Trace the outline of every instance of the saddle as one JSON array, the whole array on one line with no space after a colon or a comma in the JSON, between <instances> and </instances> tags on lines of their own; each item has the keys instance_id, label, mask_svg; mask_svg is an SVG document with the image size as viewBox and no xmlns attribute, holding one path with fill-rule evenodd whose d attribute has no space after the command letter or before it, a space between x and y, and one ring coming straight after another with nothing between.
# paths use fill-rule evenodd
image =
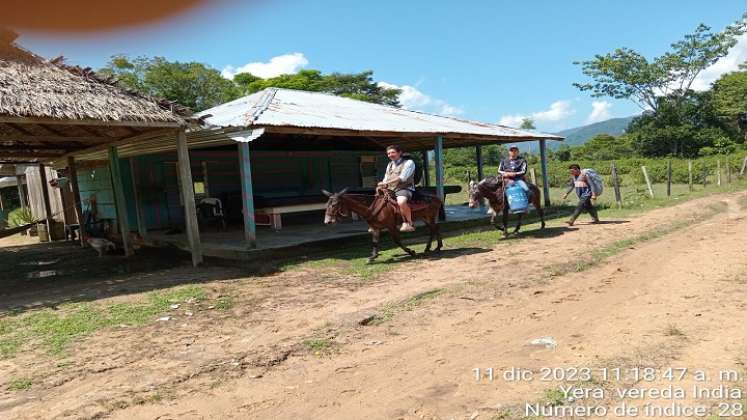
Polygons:
<instances>
[{"instance_id":1,"label":"saddle","mask_svg":"<svg viewBox=\"0 0 747 420\"><path fill-rule=\"evenodd\" d=\"M375 214L382 210L386 204L391 206L394 212L398 215L400 214L399 206L397 203L396 196L394 192L390 190L377 190L376 196L386 198L383 200L375 200L372 206L372 213ZM409 202L410 208L413 213L424 209L430 206L433 197L429 195L423 194L417 191L414 191L411 199Z\"/></svg>"}]
</instances>

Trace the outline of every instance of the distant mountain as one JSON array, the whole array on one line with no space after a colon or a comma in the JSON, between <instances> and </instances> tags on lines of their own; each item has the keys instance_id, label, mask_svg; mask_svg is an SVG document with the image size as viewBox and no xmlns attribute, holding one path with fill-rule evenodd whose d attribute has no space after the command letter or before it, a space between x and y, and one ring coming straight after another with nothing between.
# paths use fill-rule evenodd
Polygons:
<instances>
[{"instance_id":1,"label":"distant mountain","mask_svg":"<svg viewBox=\"0 0 747 420\"><path fill-rule=\"evenodd\" d=\"M564 142L549 142L550 148L557 148L562 144L566 144L570 146L574 146L583 144L592 138L599 134L607 134L616 136L624 133L628 126L635 116L621 118L615 118L587 125L561 131L555 134L565 137Z\"/></svg>"}]
</instances>

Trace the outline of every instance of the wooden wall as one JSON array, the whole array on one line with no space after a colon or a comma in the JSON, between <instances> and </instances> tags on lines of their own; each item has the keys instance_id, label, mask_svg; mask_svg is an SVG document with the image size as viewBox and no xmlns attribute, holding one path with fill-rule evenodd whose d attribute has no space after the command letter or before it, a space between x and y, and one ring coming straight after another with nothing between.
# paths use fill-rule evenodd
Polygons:
<instances>
[{"instance_id":1,"label":"wooden wall","mask_svg":"<svg viewBox=\"0 0 747 420\"><path fill-rule=\"evenodd\" d=\"M361 187L361 156L369 156L375 165L376 178L381 179L388 160L384 153L344 151L252 151L252 172L255 195L269 198L320 195L322 189L338 191L345 187ZM134 178L148 229L162 229L184 224L183 204L177 177L177 157L175 152L131 158L136 172ZM191 150L190 156L193 181L205 183L209 196L223 200L228 219L241 220L241 213L238 152L234 147L215 150ZM115 219L114 201L109 172L106 164L98 167L78 171L81 197L85 202L93 193L97 200L98 219ZM122 158L121 164L130 228L135 231L137 227L132 172L129 158Z\"/></svg>"}]
</instances>

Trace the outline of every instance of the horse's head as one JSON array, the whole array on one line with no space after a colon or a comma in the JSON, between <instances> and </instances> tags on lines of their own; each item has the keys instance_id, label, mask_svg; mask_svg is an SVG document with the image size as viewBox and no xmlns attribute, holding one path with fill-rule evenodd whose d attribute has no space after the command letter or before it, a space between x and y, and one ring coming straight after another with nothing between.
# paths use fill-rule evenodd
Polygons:
<instances>
[{"instance_id":1,"label":"horse's head","mask_svg":"<svg viewBox=\"0 0 747 420\"><path fill-rule=\"evenodd\" d=\"M478 183L470 179L468 193L468 200L469 198L468 204L470 208L474 208L478 207L483 197L478 187Z\"/></svg>"},{"instance_id":2,"label":"horse's head","mask_svg":"<svg viewBox=\"0 0 747 420\"><path fill-rule=\"evenodd\" d=\"M342 198L343 195L347 192L348 188L346 188L341 191L337 193L331 193L325 190L321 190L323 194L328 197L328 200L325 213L324 224L331 224L336 223L337 217L341 216L345 216L347 213Z\"/></svg>"},{"instance_id":3,"label":"horse's head","mask_svg":"<svg viewBox=\"0 0 747 420\"><path fill-rule=\"evenodd\" d=\"M469 187L469 207L472 208L479 206L481 198L487 199L490 205L490 210L497 211L502 211L503 201L503 193L501 180L495 177L489 177L479 182L471 181Z\"/></svg>"}]
</instances>

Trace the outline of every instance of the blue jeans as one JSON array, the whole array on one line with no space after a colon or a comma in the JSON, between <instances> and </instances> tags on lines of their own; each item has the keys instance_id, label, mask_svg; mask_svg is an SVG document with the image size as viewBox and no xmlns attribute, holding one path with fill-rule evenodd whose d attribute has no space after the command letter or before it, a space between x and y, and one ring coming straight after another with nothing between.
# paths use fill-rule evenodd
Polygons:
<instances>
[{"instance_id":1,"label":"blue jeans","mask_svg":"<svg viewBox=\"0 0 747 420\"><path fill-rule=\"evenodd\" d=\"M511 179L507 179L506 182L506 186L510 186L514 183L517 183L525 192L529 192L529 187L523 179L517 179L513 180Z\"/></svg>"}]
</instances>

